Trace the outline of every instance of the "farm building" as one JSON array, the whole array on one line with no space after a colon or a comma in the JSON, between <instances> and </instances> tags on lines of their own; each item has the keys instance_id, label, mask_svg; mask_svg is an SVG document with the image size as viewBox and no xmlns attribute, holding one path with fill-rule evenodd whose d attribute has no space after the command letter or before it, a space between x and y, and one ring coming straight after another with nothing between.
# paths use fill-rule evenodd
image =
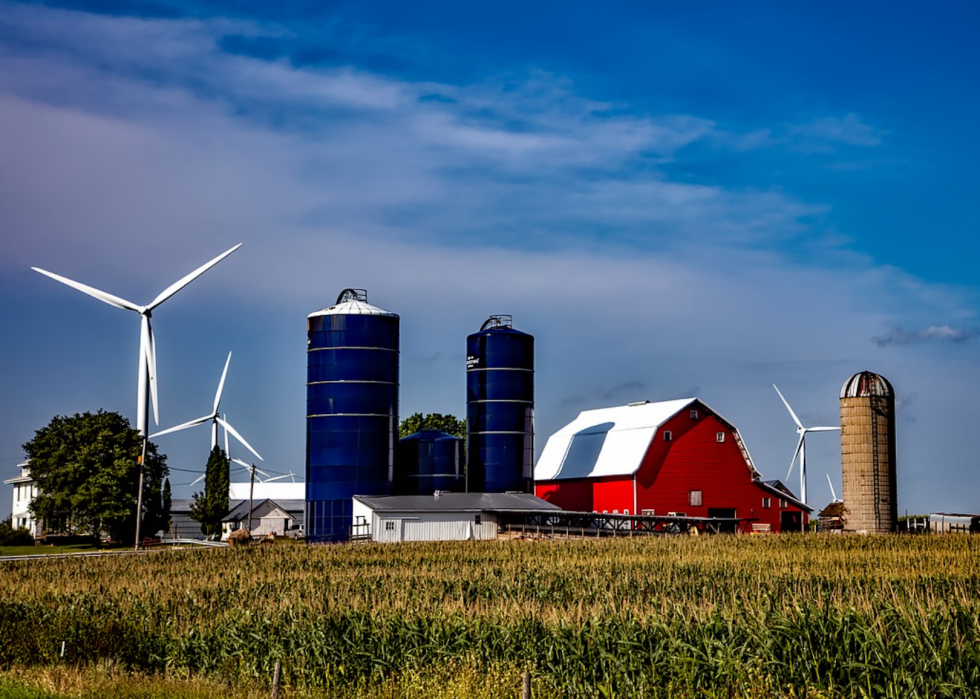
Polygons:
<instances>
[{"instance_id":1,"label":"farm building","mask_svg":"<svg viewBox=\"0 0 980 699\"><path fill-rule=\"evenodd\" d=\"M624 406L585 411L549 438L535 468L535 495L566 510L628 514L677 515L752 519L753 531L795 531L805 525L811 510L778 481L762 481L736 428L696 398L669 401L635 403Z\"/></svg>"},{"instance_id":2,"label":"farm building","mask_svg":"<svg viewBox=\"0 0 980 699\"><path fill-rule=\"evenodd\" d=\"M299 531L303 523L303 514L305 507L305 500L294 500L277 502L270 499L258 500L253 499L251 521L249 523L249 500L244 500L233 504L230 511L222 520L222 540L226 540L232 532L242 528L248 529L253 536L264 536L272 533L278 536L286 536Z\"/></svg>"},{"instance_id":3,"label":"farm building","mask_svg":"<svg viewBox=\"0 0 980 699\"><path fill-rule=\"evenodd\" d=\"M204 539L200 523L191 518L191 511L192 499L178 499L172 501L171 510L171 522L169 530L165 532L157 532L166 538ZM253 498L253 520L257 526L260 517L259 508L264 502L272 502L286 513L281 519L289 518L287 527L295 525L303 526L305 518L304 512L305 500L281 500L274 502L268 499L261 499ZM244 512L240 518L247 520L249 502L247 498L242 500L236 499L229 499L229 516L235 513ZM278 524L270 520L270 526L278 526Z\"/></svg>"},{"instance_id":4,"label":"farm building","mask_svg":"<svg viewBox=\"0 0 980 699\"><path fill-rule=\"evenodd\" d=\"M972 514L940 513L933 513L929 515L929 531L932 533L980 533L980 515Z\"/></svg>"},{"instance_id":5,"label":"farm building","mask_svg":"<svg viewBox=\"0 0 980 699\"><path fill-rule=\"evenodd\" d=\"M433 495L380 496L376 497L354 496L353 502L352 537L367 538L379 542L475 540L495 540L499 531L499 516L504 513L534 510L559 511L558 507L526 493L437 493Z\"/></svg>"}]
</instances>

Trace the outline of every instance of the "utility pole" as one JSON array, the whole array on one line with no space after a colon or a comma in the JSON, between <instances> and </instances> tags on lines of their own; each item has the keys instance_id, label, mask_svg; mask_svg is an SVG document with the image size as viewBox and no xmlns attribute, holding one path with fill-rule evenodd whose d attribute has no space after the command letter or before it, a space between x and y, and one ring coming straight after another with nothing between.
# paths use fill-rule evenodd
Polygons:
<instances>
[{"instance_id":1,"label":"utility pole","mask_svg":"<svg viewBox=\"0 0 980 699\"><path fill-rule=\"evenodd\" d=\"M250 469L251 474L250 481L249 513L248 514L248 529L250 536L252 532L252 521L253 499L255 475L255 467L253 462Z\"/></svg>"}]
</instances>

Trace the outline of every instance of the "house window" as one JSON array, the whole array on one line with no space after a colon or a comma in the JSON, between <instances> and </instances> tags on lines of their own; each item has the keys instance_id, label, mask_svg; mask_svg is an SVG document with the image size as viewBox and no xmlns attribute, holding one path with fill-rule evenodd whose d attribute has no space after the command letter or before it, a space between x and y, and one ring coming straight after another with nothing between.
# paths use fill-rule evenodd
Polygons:
<instances>
[{"instance_id":1,"label":"house window","mask_svg":"<svg viewBox=\"0 0 980 699\"><path fill-rule=\"evenodd\" d=\"M725 441L725 432L719 432L717 433L716 434L716 439L717 443L724 443Z\"/></svg>"},{"instance_id":2,"label":"house window","mask_svg":"<svg viewBox=\"0 0 980 699\"><path fill-rule=\"evenodd\" d=\"M482 524L482 515L477 513L474 517L474 524L478 525Z\"/></svg>"},{"instance_id":3,"label":"house window","mask_svg":"<svg viewBox=\"0 0 980 699\"><path fill-rule=\"evenodd\" d=\"M386 521L385 524L385 530L388 531L392 531L395 529L395 525L394 521Z\"/></svg>"},{"instance_id":4,"label":"house window","mask_svg":"<svg viewBox=\"0 0 980 699\"><path fill-rule=\"evenodd\" d=\"M763 497L765 498L762 498L762 507L765 509L770 509L771 507L771 498L767 497Z\"/></svg>"},{"instance_id":5,"label":"house window","mask_svg":"<svg viewBox=\"0 0 980 699\"><path fill-rule=\"evenodd\" d=\"M690 413L690 419L693 420L697 420L699 419L699 415L697 410L691 410Z\"/></svg>"},{"instance_id":6,"label":"house window","mask_svg":"<svg viewBox=\"0 0 980 699\"><path fill-rule=\"evenodd\" d=\"M689 493L689 505L693 507L698 507L702 506L702 502L703 498L701 490L690 490Z\"/></svg>"},{"instance_id":7,"label":"house window","mask_svg":"<svg viewBox=\"0 0 980 699\"><path fill-rule=\"evenodd\" d=\"M672 440L672 432L666 429L663 433L663 440L666 442L671 442Z\"/></svg>"}]
</instances>

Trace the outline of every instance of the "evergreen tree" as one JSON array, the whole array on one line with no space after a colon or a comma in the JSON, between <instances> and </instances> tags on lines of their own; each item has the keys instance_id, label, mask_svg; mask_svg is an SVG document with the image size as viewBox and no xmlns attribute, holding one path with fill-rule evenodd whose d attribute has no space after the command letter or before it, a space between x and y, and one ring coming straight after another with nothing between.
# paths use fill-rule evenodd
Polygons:
<instances>
[{"instance_id":1,"label":"evergreen tree","mask_svg":"<svg viewBox=\"0 0 980 699\"><path fill-rule=\"evenodd\" d=\"M31 506L32 514L44 523L45 530L52 533L91 534L94 538L106 535L118 541L133 543L140 469L139 460L142 453L142 437L120 413L100 411L94 414L88 413L54 417L48 425L36 431L34 438L22 446L30 461L30 472L38 486L38 494ZM147 461L144 474L144 493L156 493L156 499L144 497L143 523L158 516L161 482L168 472L164 455L159 454L152 441L147 448Z\"/></svg>"},{"instance_id":2,"label":"evergreen tree","mask_svg":"<svg viewBox=\"0 0 980 699\"><path fill-rule=\"evenodd\" d=\"M170 529L172 502L172 493L169 478L164 481L161 500L161 514L159 530L169 532Z\"/></svg>"},{"instance_id":3,"label":"evergreen tree","mask_svg":"<svg viewBox=\"0 0 980 699\"><path fill-rule=\"evenodd\" d=\"M223 449L215 445L210 455L206 467L204 493L194 493L190 517L201 524L201 532L207 536L220 535L222 518L228 513L230 477L230 465Z\"/></svg>"}]
</instances>

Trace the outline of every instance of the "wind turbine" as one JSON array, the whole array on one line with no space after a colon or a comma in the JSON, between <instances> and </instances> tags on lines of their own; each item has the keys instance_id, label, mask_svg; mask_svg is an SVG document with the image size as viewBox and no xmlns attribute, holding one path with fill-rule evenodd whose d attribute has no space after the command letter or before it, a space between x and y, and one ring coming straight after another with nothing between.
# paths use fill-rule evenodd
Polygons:
<instances>
[{"instance_id":1,"label":"wind turbine","mask_svg":"<svg viewBox=\"0 0 980 699\"><path fill-rule=\"evenodd\" d=\"M773 384L774 388L789 412L797 427L797 431L799 438L786 478L788 480L799 455L800 465L800 483L801 501L807 505L806 480L805 443L806 433L811 432L839 431L840 427L821 426L811 427L805 427L800 420L778 388Z\"/></svg>"},{"instance_id":2,"label":"wind turbine","mask_svg":"<svg viewBox=\"0 0 980 699\"><path fill-rule=\"evenodd\" d=\"M203 265L165 289L147 305L139 305L100 290L33 266L33 270L115 307L140 313L141 319L141 333L138 368L137 428L145 438L148 433L148 414L150 401L152 401L155 424L158 424L158 407L155 342L150 321L153 311L168 299L243 245L240 243Z\"/></svg>"},{"instance_id":3,"label":"wind turbine","mask_svg":"<svg viewBox=\"0 0 980 699\"><path fill-rule=\"evenodd\" d=\"M218 443L218 428L219 424L229 433L233 436L244 446L261 461L263 459L258 453L232 426L228 421L221 416L219 411L221 398L230 363L232 353L229 352L216 392L211 413L185 423L163 430L151 435L152 438L186 429L210 422L212 423L212 436L211 445L212 451Z\"/></svg>"},{"instance_id":4,"label":"wind turbine","mask_svg":"<svg viewBox=\"0 0 980 699\"><path fill-rule=\"evenodd\" d=\"M141 330L138 369L137 421L136 426L143 438L143 447L141 459L136 524L136 550L140 545L140 538L144 469L147 453L149 405L152 399L154 422L158 424L158 405L155 342L150 321L152 313L157 307L240 247L241 242L169 286L147 305L139 305L114 295L36 267L31 269L115 307L140 313L141 319Z\"/></svg>"}]
</instances>

